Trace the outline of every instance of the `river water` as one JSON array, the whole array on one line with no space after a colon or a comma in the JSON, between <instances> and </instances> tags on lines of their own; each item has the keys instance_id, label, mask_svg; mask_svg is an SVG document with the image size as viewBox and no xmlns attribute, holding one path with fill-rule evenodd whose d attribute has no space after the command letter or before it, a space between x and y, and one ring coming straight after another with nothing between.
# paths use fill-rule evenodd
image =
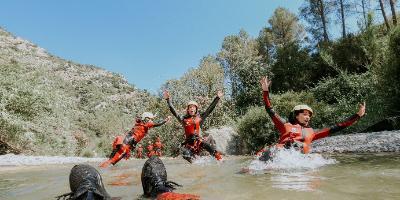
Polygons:
<instances>
[{"instance_id":1,"label":"river water","mask_svg":"<svg viewBox=\"0 0 400 200\"><path fill-rule=\"evenodd\" d=\"M331 199L400 199L400 154L396 153L364 154L321 154L302 155L291 152L285 152L276 156L273 162L264 163L257 161L252 157L242 157L236 156L226 157L222 163L208 157L202 157L193 164L189 164L180 158L162 158L168 173L168 179L184 185L175 192L199 195L203 199ZM68 175L74 164L57 164L32 166L0 167L0 199L4 200L45 199L54 199L58 195L69 192ZM123 160L115 166L105 169L98 169L102 176L106 189L111 196L128 200L141 198L142 191L140 179L141 170L145 160ZM92 166L97 166L99 162L91 162Z\"/></svg>"}]
</instances>

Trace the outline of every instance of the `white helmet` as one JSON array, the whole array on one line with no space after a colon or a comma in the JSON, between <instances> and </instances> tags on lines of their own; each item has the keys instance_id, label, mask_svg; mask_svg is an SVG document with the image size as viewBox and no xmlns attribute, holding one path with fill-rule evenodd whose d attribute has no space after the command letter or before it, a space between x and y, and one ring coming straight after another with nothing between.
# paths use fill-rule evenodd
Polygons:
<instances>
[{"instance_id":1,"label":"white helmet","mask_svg":"<svg viewBox=\"0 0 400 200\"><path fill-rule=\"evenodd\" d=\"M307 105L303 104L301 105L297 105L293 108L292 112L302 110L307 110L312 114L313 114L313 110Z\"/></svg>"},{"instance_id":2,"label":"white helmet","mask_svg":"<svg viewBox=\"0 0 400 200\"><path fill-rule=\"evenodd\" d=\"M145 112L141 115L141 119L144 120L147 118L152 119L156 117L156 115L154 115L150 112Z\"/></svg>"},{"instance_id":3,"label":"white helmet","mask_svg":"<svg viewBox=\"0 0 400 200\"><path fill-rule=\"evenodd\" d=\"M198 103L195 101L189 101L187 104L187 106L193 105L197 107L198 109Z\"/></svg>"}]
</instances>

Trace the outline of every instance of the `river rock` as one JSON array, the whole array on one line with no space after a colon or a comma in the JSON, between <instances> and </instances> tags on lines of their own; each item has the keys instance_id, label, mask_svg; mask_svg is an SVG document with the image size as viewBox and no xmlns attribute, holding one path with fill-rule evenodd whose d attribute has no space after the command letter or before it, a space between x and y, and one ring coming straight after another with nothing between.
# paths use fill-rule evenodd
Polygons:
<instances>
[{"instance_id":1,"label":"river rock","mask_svg":"<svg viewBox=\"0 0 400 200\"><path fill-rule=\"evenodd\" d=\"M239 137L237 132L231 127L222 127L220 128L215 128L207 130L204 135L205 135L209 138L211 138L215 141L215 145L217 150L224 154L231 155L239 155L241 151Z\"/></svg>"},{"instance_id":2,"label":"river rock","mask_svg":"<svg viewBox=\"0 0 400 200\"><path fill-rule=\"evenodd\" d=\"M397 117L393 117L387 118L378 122L371 126L366 129L365 132L371 132L386 131L399 130L400 128L400 116L395 116Z\"/></svg>"},{"instance_id":3,"label":"river rock","mask_svg":"<svg viewBox=\"0 0 400 200\"><path fill-rule=\"evenodd\" d=\"M334 152L345 153L349 152L354 153L381 152L400 152L400 129L395 131L387 131L367 133L357 133L353 134L341 135L329 137L313 142L313 152L325 152L332 153Z\"/></svg>"}]
</instances>

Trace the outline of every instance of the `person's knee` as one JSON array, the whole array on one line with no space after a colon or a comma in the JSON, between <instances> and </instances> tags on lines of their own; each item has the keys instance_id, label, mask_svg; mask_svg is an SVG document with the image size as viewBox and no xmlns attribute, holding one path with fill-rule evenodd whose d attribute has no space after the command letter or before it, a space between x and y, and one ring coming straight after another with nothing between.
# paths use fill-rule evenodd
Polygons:
<instances>
[{"instance_id":1,"label":"person's knee","mask_svg":"<svg viewBox=\"0 0 400 200\"><path fill-rule=\"evenodd\" d=\"M272 159L272 158L270 150L266 150L266 152L265 150L259 158L260 161L267 161Z\"/></svg>"},{"instance_id":2,"label":"person's knee","mask_svg":"<svg viewBox=\"0 0 400 200\"><path fill-rule=\"evenodd\" d=\"M213 155L217 152L216 149L215 149L209 144L205 142L203 142L202 145L202 147L212 155Z\"/></svg>"},{"instance_id":3,"label":"person's knee","mask_svg":"<svg viewBox=\"0 0 400 200\"><path fill-rule=\"evenodd\" d=\"M190 162L192 162L193 154L190 150L186 148L182 148L182 155L184 159Z\"/></svg>"}]
</instances>

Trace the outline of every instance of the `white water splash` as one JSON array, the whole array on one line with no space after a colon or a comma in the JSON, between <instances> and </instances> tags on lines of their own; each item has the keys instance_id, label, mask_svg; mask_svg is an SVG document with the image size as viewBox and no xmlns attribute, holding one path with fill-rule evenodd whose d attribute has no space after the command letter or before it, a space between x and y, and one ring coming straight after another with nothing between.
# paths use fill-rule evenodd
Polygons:
<instances>
[{"instance_id":1,"label":"white water splash","mask_svg":"<svg viewBox=\"0 0 400 200\"><path fill-rule=\"evenodd\" d=\"M309 154L304 154L294 149L272 149L273 154L272 159L266 162L256 159L251 162L248 168L250 172L255 172L268 170L279 171L297 171L315 169L326 165L338 163L335 159L325 158L320 155L315 153Z\"/></svg>"},{"instance_id":2,"label":"white water splash","mask_svg":"<svg viewBox=\"0 0 400 200\"><path fill-rule=\"evenodd\" d=\"M74 157L52 156L31 156L21 155L7 154L5 155L0 155L0 167L3 166L35 166L39 165L58 164L78 163L91 162L100 162L105 160L105 158L94 158Z\"/></svg>"},{"instance_id":3,"label":"white water splash","mask_svg":"<svg viewBox=\"0 0 400 200\"><path fill-rule=\"evenodd\" d=\"M255 160L252 160L246 171L251 174L269 174L272 183L272 187L285 190L306 191L313 191L317 190L321 181L325 178L320 176L318 168L328 165L337 163L336 159L325 158L320 155L315 153L309 154L304 154L294 149L272 149L272 159L266 162L258 160L258 156Z\"/></svg>"},{"instance_id":4,"label":"white water splash","mask_svg":"<svg viewBox=\"0 0 400 200\"><path fill-rule=\"evenodd\" d=\"M211 156L195 156L197 157L193 160L192 164L201 165L201 166L215 164L215 163L219 163L222 161L217 161L216 159Z\"/></svg>"}]
</instances>

